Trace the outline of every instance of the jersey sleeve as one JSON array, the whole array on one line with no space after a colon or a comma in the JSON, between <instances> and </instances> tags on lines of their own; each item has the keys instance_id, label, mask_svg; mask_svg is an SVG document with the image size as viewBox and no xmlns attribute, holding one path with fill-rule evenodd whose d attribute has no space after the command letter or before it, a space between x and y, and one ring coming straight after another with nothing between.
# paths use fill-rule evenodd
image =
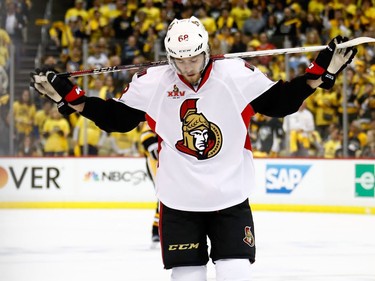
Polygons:
<instances>
[{"instance_id":1,"label":"jersey sleeve","mask_svg":"<svg viewBox=\"0 0 375 281\"><path fill-rule=\"evenodd\" d=\"M162 66L163 67L158 67L145 69L141 70L134 75L131 82L125 89L119 101L124 103L128 106L147 113L151 102L153 98L157 92L161 77L163 76L161 72L165 71L166 68Z\"/></svg>"},{"instance_id":2,"label":"jersey sleeve","mask_svg":"<svg viewBox=\"0 0 375 281\"><path fill-rule=\"evenodd\" d=\"M305 76L299 76L289 81L279 81L261 95L251 102L251 105L254 111L268 116L275 117L283 117L287 115L291 114L297 111L301 105L304 100L313 93L314 93L315 89L311 88L306 82L307 80Z\"/></svg>"},{"instance_id":3,"label":"jersey sleeve","mask_svg":"<svg viewBox=\"0 0 375 281\"><path fill-rule=\"evenodd\" d=\"M232 84L229 86L236 88L239 93L244 100L244 102L251 105L254 111L271 117L283 117L292 113L296 112L304 100L315 91L306 82L306 76L299 76L289 81L273 81L257 68L242 59L231 59L226 63L227 71L231 77Z\"/></svg>"},{"instance_id":4,"label":"jersey sleeve","mask_svg":"<svg viewBox=\"0 0 375 281\"><path fill-rule=\"evenodd\" d=\"M107 132L126 132L130 131L136 127L140 122L145 121L145 114L144 112L128 106L114 99L105 100L95 97L88 97L86 100L84 109L80 114L93 121L98 127Z\"/></svg>"},{"instance_id":5,"label":"jersey sleeve","mask_svg":"<svg viewBox=\"0 0 375 281\"><path fill-rule=\"evenodd\" d=\"M246 101L246 103L249 103L273 86L276 82L270 79L262 72L257 68L249 63L241 59L229 59L226 66L231 70L229 71L227 70L231 76L231 78L233 85Z\"/></svg>"},{"instance_id":6,"label":"jersey sleeve","mask_svg":"<svg viewBox=\"0 0 375 281\"><path fill-rule=\"evenodd\" d=\"M124 90L122 96L118 99L110 99L105 101L99 98L91 97L87 98L83 112L81 114L89 119L94 121L97 126L107 132L128 132L137 126L140 122L145 121L145 114L149 111L151 102L158 91L162 79L160 74L168 68L162 66L142 70L134 75L131 82Z\"/></svg>"}]
</instances>

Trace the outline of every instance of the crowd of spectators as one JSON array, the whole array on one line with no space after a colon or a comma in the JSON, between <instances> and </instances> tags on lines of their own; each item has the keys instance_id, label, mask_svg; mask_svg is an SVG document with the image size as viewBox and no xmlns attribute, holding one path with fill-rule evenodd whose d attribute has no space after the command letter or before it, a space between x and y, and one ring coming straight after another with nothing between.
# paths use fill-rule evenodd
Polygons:
<instances>
[{"instance_id":1,"label":"crowd of spectators","mask_svg":"<svg viewBox=\"0 0 375 281\"><path fill-rule=\"evenodd\" d=\"M10 84L9 77L11 45L15 46L15 54L18 55L22 50L22 45L28 41L28 34L29 16L32 6L32 0L5 0L0 2L0 137L0 154L2 155L6 154L6 149L3 148L9 143L9 138L6 137L9 131L8 128L10 120L8 115L9 109L9 86ZM18 93L19 97L23 95L23 93Z\"/></svg>"},{"instance_id":2,"label":"crowd of spectators","mask_svg":"<svg viewBox=\"0 0 375 281\"><path fill-rule=\"evenodd\" d=\"M211 55L219 54L302 46L326 45L332 37L340 35L352 38L363 36L375 37L375 6L371 0L313 0L309 1L249 0L169 0L165 1L151 0L75 0L73 5L66 10L64 17L51 23L49 27L50 45L59 51L59 56L45 56L40 63L45 66L52 67L60 71L75 71L85 68L97 68L125 64L135 64L163 58L163 40L170 22L175 18L186 18L194 15L202 21L210 36ZM373 45L361 45L354 61L339 78L332 90L318 89L301 107L298 112L283 119L273 118L258 114L254 116L249 131L255 156L261 157L293 156L334 158L343 156L343 126L345 109L348 114L348 157L375 158L375 50ZM13 106L16 132L17 155L139 155L139 128L125 134L108 134L98 129L90 120L85 122L77 113L64 118L46 101L42 104L34 104L29 89L25 89ZM249 63L258 67L273 80L288 79L303 73L317 53L300 53L287 56L265 56L248 59ZM122 91L130 81L135 71L124 71L110 74L93 75L88 78L88 94L105 99L120 96ZM88 43L88 57L85 66L83 59L83 43ZM83 86L83 78L73 81ZM8 42L1 39L0 49ZM89 142L85 152L84 142ZM20 8L25 1L18 1ZM14 40L11 33L7 30L8 35Z\"/></svg>"},{"instance_id":3,"label":"crowd of spectators","mask_svg":"<svg viewBox=\"0 0 375 281\"><path fill-rule=\"evenodd\" d=\"M22 47L23 43L26 43L28 39L27 34L27 29L29 22L29 13L32 7L32 2L29 0L8 0L4 1L0 1L0 97L8 91L9 79L8 74L10 61L9 60L11 43L16 47L16 51Z\"/></svg>"}]
</instances>

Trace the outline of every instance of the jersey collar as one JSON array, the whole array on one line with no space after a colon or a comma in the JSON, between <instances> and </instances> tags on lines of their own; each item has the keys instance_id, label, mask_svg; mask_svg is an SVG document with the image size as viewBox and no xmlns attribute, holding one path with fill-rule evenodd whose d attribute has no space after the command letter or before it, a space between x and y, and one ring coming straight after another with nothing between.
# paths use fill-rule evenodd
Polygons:
<instances>
[{"instance_id":1,"label":"jersey collar","mask_svg":"<svg viewBox=\"0 0 375 281\"><path fill-rule=\"evenodd\" d=\"M213 66L213 62L214 61L210 60L204 71L202 73L200 81L198 86L195 90L194 86L189 83L182 75L178 74L177 74L181 81L185 84L191 89L196 92L203 86L208 79Z\"/></svg>"}]
</instances>

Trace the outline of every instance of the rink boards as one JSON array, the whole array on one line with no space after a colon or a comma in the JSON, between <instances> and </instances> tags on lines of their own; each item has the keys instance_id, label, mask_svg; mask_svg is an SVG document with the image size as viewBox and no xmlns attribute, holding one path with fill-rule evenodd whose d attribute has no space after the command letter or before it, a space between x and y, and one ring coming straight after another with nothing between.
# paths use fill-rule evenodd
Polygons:
<instances>
[{"instance_id":1,"label":"rink boards","mask_svg":"<svg viewBox=\"0 0 375 281\"><path fill-rule=\"evenodd\" d=\"M0 208L154 208L156 200L152 183L146 174L145 158L0 158ZM375 214L375 160L284 159L263 159L255 159L256 179L256 187L252 189L250 199L253 209L258 210L301 211L324 212L361 213Z\"/></svg>"}]
</instances>

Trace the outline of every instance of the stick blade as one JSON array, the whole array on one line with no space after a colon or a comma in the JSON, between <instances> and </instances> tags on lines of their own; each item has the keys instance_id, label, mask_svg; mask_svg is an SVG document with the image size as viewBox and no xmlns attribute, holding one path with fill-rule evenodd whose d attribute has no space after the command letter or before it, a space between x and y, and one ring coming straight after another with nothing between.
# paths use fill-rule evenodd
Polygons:
<instances>
[{"instance_id":1,"label":"stick blade","mask_svg":"<svg viewBox=\"0 0 375 281\"><path fill-rule=\"evenodd\" d=\"M367 37L360 37L353 39L343 43L338 44L337 47L340 48L346 48L355 46L367 43L375 43L375 38Z\"/></svg>"}]
</instances>

